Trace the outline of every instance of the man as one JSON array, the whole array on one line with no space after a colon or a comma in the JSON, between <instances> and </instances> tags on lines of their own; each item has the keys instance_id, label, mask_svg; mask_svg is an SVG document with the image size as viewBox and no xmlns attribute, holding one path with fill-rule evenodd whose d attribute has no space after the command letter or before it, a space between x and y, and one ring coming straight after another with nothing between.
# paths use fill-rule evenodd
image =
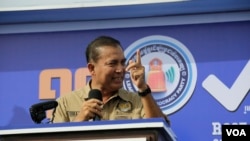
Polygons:
<instances>
[{"instance_id":1,"label":"man","mask_svg":"<svg viewBox=\"0 0 250 141\"><path fill-rule=\"evenodd\" d=\"M125 64L126 60L123 53L123 50L119 41L111 37L105 36L100 36L91 42L88 46L85 53L86 53L87 67L91 75L91 80L82 89L76 90L62 97L58 98L58 105L54 113L53 122L79 122L93 120L94 116L99 116L103 120L130 119L164 117L169 124L167 116L161 111L151 94L151 91L145 80L145 69L141 62L140 50L137 51L137 59L134 61L129 59L128 65ZM131 79L133 83L138 89L138 93L128 91L122 88L123 84L123 81L126 71L130 72ZM93 89L97 89L101 91L102 101L94 98L88 99L89 92Z\"/></svg>"}]
</instances>

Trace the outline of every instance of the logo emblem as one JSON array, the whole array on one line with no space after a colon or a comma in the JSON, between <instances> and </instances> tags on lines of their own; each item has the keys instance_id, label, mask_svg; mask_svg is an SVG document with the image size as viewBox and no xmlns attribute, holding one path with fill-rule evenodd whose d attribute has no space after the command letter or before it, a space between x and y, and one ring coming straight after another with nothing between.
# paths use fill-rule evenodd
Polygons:
<instances>
[{"instance_id":1,"label":"logo emblem","mask_svg":"<svg viewBox=\"0 0 250 141\"><path fill-rule=\"evenodd\" d=\"M141 55L141 59L142 63L145 67L145 76L147 84L150 86L153 96L157 103L165 114L170 114L178 110L186 104L192 95L196 84L197 78L197 70L195 61L192 55L185 45L178 41L170 37L158 35L152 35L140 39L131 44L124 52L127 61L136 59L136 50L140 49ZM129 72L125 76L124 84L124 88L131 91L137 91L136 85L134 86L130 77Z\"/></svg>"}]
</instances>

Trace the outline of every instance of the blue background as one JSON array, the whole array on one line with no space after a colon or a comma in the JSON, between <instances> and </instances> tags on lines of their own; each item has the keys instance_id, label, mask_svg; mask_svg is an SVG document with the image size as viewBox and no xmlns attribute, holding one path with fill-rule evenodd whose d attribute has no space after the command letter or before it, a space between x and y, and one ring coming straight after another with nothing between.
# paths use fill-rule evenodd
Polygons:
<instances>
[{"instance_id":1,"label":"blue background","mask_svg":"<svg viewBox=\"0 0 250 141\"><path fill-rule=\"evenodd\" d=\"M250 106L250 99L249 92L237 110L233 112L227 110L202 87L202 82L211 74L215 74L223 83L230 88L250 58L250 44L249 40L250 34L250 21L237 22L226 22L201 24L179 25L159 26L130 28L108 29L86 30L58 32L6 34L0 35L0 109L1 116L0 121L0 127L3 129L12 126L34 124L29 115L29 107L33 104L41 101L38 96L39 84L39 75L42 70L54 68L68 68L74 73L76 69L87 66L84 55L85 48L92 39L100 35L109 35L119 39L125 49L135 41L146 36L155 35L162 35L171 37L183 43L189 50L195 59L197 67L197 81L195 89L191 98L182 108L169 116L174 131L180 140L197 141L210 141L216 138L220 139L220 136L212 135L213 129L212 122L229 123L250 122L250 113L244 114L244 106ZM57 91L57 98L60 93L59 89L60 85L59 82L54 82L52 88Z\"/></svg>"}]
</instances>

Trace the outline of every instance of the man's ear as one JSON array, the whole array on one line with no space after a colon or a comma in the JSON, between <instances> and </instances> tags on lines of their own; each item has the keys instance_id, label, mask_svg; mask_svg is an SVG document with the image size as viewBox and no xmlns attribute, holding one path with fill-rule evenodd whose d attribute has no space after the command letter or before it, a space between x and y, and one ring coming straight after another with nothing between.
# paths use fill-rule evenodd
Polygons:
<instances>
[{"instance_id":1,"label":"man's ear","mask_svg":"<svg viewBox=\"0 0 250 141\"><path fill-rule=\"evenodd\" d=\"M91 75L94 75L95 73L94 68L95 68L94 64L90 63L89 64L88 62L87 67Z\"/></svg>"}]
</instances>

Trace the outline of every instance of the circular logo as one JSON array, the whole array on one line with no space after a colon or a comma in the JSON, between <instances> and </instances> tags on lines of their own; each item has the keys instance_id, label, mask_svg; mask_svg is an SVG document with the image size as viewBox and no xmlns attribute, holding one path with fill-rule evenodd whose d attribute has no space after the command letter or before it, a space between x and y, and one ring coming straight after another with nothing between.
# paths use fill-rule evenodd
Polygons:
<instances>
[{"instance_id":1,"label":"circular logo","mask_svg":"<svg viewBox=\"0 0 250 141\"><path fill-rule=\"evenodd\" d=\"M124 53L128 63L129 60L136 60L136 51L140 49L141 57L141 61L145 68L145 76L147 84L150 86L153 96L157 103L165 114L170 114L178 110L185 105L192 95L196 84L197 78L197 70L195 61L192 55L188 49L180 42L170 37L158 35L152 35L140 39L131 44L125 51ZM129 73L126 73L125 77L124 84L125 89L132 91L137 91L137 88L133 84Z\"/></svg>"}]
</instances>

